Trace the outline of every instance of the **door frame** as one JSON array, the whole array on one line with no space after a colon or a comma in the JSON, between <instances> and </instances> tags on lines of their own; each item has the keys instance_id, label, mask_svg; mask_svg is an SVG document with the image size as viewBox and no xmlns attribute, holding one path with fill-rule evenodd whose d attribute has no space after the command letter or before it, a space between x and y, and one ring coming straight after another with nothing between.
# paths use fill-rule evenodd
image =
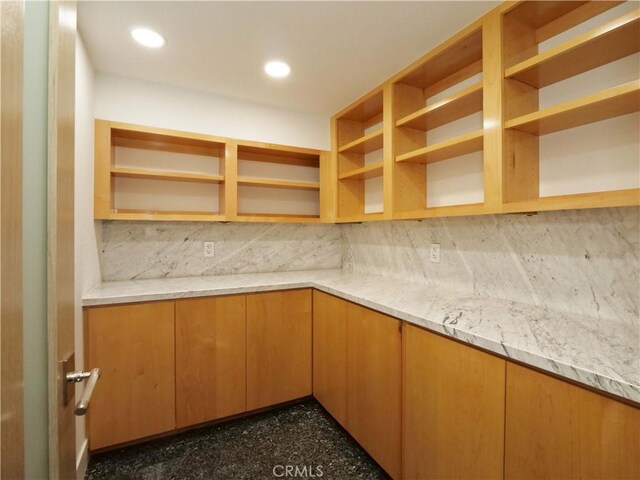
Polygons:
<instances>
[{"instance_id":1,"label":"door frame","mask_svg":"<svg viewBox=\"0 0 640 480\"><path fill-rule=\"evenodd\" d=\"M0 478L24 478L23 350L22 201L23 90L23 52L24 0L0 1L0 304Z\"/></svg>"},{"instance_id":2,"label":"door frame","mask_svg":"<svg viewBox=\"0 0 640 480\"><path fill-rule=\"evenodd\" d=\"M63 479L76 479L76 460L74 399L73 392L65 406L62 392L67 388L63 382L62 362L74 353L74 196L75 110L75 58L77 27L77 6L75 0L56 0L50 2L49 44L48 141L48 193L47 276L49 411L49 468L50 478Z\"/></svg>"}]
</instances>

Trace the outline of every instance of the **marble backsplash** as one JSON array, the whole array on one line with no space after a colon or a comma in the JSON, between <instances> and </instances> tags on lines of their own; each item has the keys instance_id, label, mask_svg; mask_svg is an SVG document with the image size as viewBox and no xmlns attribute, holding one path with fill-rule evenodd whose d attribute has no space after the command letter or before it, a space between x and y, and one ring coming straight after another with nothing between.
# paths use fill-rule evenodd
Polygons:
<instances>
[{"instance_id":1,"label":"marble backsplash","mask_svg":"<svg viewBox=\"0 0 640 480\"><path fill-rule=\"evenodd\" d=\"M483 216L368 223L343 226L343 270L390 276L428 284L435 289L454 290L473 296L486 296L505 299L618 321L640 326L639 314L640 280L640 208L628 207L541 213L532 216L518 215ZM430 243L439 243L441 247L441 263L429 262Z\"/></svg>"},{"instance_id":2,"label":"marble backsplash","mask_svg":"<svg viewBox=\"0 0 640 480\"><path fill-rule=\"evenodd\" d=\"M238 223L138 222L104 221L99 232L99 253L102 277L104 281L253 273L337 268L341 266L342 248L340 227L335 225L303 224ZM215 242L215 254L213 258L203 258L203 244L206 240Z\"/></svg>"}]
</instances>

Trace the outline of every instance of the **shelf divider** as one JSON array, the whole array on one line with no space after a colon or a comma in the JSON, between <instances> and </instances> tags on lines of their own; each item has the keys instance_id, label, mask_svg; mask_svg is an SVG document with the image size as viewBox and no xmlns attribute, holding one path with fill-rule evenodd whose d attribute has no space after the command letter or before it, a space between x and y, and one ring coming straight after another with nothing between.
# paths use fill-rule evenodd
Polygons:
<instances>
[{"instance_id":1,"label":"shelf divider","mask_svg":"<svg viewBox=\"0 0 640 480\"><path fill-rule=\"evenodd\" d=\"M411 152L396 156L395 161L399 163L404 162L427 164L438 162L477 151L482 150L483 144L484 130L480 129L451 139L418 149Z\"/></svg>"},{"instance_id":2,"label":"shelf divider","mask_svg":"<svg viewBox=\"0 0 640 480\"><path fill-rule=\"evenodd\" d=\"M505 123L505 128L516 130L537 135L543 135L596 122L635 112L640 110L640 79L622 85L611 88L554 106L513 119Z\"/></svg>"}]
</instances>

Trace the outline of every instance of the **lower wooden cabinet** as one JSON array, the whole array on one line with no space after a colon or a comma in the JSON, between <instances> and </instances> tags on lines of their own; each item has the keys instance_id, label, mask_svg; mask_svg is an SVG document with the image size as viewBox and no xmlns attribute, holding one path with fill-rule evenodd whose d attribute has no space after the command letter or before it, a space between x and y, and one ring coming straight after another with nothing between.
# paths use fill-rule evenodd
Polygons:
<instances>
[{"instance_id":1,"label":"lower wooden cabinet","mask_svg":"<svg viewBox=\"0 0 640 480\"><path fill-rule=\"evenodd\" d=\"M247 409L252 410L311 395L312 391L312 294L310 289L261 293L247 295Z\"/></svg>"},{"instance_id":2,"label":"lower wooden cabinet","mask_svg":"<svg viewBox=\"0 0 640 480\"><path fill-rule=\"evenodd\" d=\"M369 454L395 479L399 479L401 473L401 324L399 320L365 308L349 303L347 311L347 429Z\"/></svg>"},{"instance_id":3,"label":"lower wooden cabinet","mask_svg":"<svg viewBox=\"0 0 640 480\"><path fill-rule=\"evenodd\" d=\"M90 308L87 312L88 357L87 368L101 367L102 375L94 391L89 411L89 447L93 450L158 434L175 429L174 301Z\"/></svg>"},{"instance_id":4,"label":"lower wooden cabinet","mask_svg":"<svg viewBox=\"0 0 640 480\"><path fill-rule=\"evenodd\" d=\"M178 428L184 427L241 413L246 410L246 312L244 295L238 295L178 300L175 302L176 340L175 368L176 372L176 422Z\"/></svg>"},{"instance_id":5,"label":"lower wooden cabinet","mask_svg":"<svg viewBox=\"0 0 640 480\"><path fill-rule=\"evenodd\" d=\"M348 302L333 296L316 290L313 294L313 392L314 396L323 406L343 427L347 427L347 314Z\"/></svg>"},{"instance_id":6,"label":"lower wooden cabinet","mask_svg":"<svg viewBox=\"0 0 640 480\"><path fill-rule=\"evenodd\" d=\"M409 479L498 479L503 477L505 376L505 360L407 324L403 330L403 477Z\"/></svg>"},{"instance_id":7,"label":"lower wooden cabinet","mask_svg":"<svg viewBox=\"0 0 640 480\"><path fill-rule=\"evenodd\" d=\"M640 409L462 344L322 292L302 289L296 290L86 308L85 312L87 357L86 368L101 367L103 374L94 392L88 417L90 450L101 449L252 410L267 407L313 394L393 479L566 479L640 479Z\"/></svg>"},{"instance_id":8,"label":"lower wooden cabinet","mask_svg":"<svg viewBox=\"0 0 640 480\"><path fill-rule=\"evenodd\" d=\"M511 363L507 365L506 398L505 479L636 479L640 478L640 410L604 396L524 367Z\"/></svg>"}]
</instances>

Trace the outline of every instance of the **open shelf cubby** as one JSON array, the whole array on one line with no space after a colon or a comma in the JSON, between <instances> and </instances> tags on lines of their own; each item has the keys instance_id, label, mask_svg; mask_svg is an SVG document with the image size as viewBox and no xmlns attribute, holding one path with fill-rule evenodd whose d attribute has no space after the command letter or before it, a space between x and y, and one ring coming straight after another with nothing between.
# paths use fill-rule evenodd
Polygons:
<instances>
[{"instance_id":1,"label":"open shelf cubby","mask_svg":"<svg viewBox=\"0 0 640 480\"><path fill-rule=\"evenodd\" d=\"M395 218L421 218L445 213L450 215L480 212L483 202L482 169L482 154L484 142L483 115L483 35L481 26L476 26L463 32L434 50L396 76L392 84L393 98L393 205ZM473 177L472 193L459 195L453 189L470 187L456 182L451 167L454 163L453 169L466 171L465 175Z\"/></svg>"},{"instance_id":2,"label":"open shelf cubby","mask_svg":"<svg viewBox=\"0 0 640 480\"><path fill-rule=\"evenodd\" d=\"M246 221L303 221L307 222L320 221L320 155L318 151L300 148L269 145L258 145L239 142L237 146L237 185L238 193L237 218Z\"/></svg>"},{"instance_id":3,"label":"open shelf cubby","mask_svg":"<svg viewBox=\"0 0 640 480\"><path fill-rule=\"evenodd\" d=\"M156 130L124 124L97 120L95 128L96 139L95 152L95 218L105 219L146 220L221 220L224 213L220 207L224 205L225 179L225 144L223 140L202 135Z\"/></svg>"},{"instance_id":4,"label":"open shelf cubby","mask_svg":"<svg viewBox=\"0 0 640 480\"><path fill-rule=\"evenodd\" d=\"M504 149L512 159L511 166L503 172L503 212L514 212L611 206L637 205L640 198L637 155L638 143L631 138L637 127L640 104L640 66L636 55L640 52L640 9L637 2L575 2L553 1L546 2L524 1L503 14L504 46L503 50L504 78ZM547 159L547 152L557 152L557 145L575 144L573 163L562 169L560 164L572 155L565 153ZM550 178L559 185L558 176L564 176L585 191L546 186ZM622 128L615 122L627 121L631 128ZM621 131L632 131L626 138L617 138ZM604 162L608 164L607 171L599 172ZM592 142L600 141L587 150L587 142ZM576 141L579 132L583 141ZM626 156L628 161L623 162L619 159ZM613 168L623 169L614 173Z\"/></svg>"},{"instance_id":5,"label":"open shelf cubby","mask_svg":"<svg viewBox=\"0 0 640 480\"><path fill-rule=\"evenodd\" d=\"M384 218L383 184L385 139L384 135L383 90L379 88L348 107L333 118L334 137L334 151L337 158L337 221L342 222L369 220Z\"/></svg>"},{"instance_id":6,"label":"open shelf cubby","mask_svg":"<svg viewBox=\"0 0 640 480\"><path fill-rule=\"evenodd\" d=\"M320 222L321 162L324 175L324 183L328 180L328 155L318 150L246 141L99 120L95 122L95 190L94 215L95 219L128 220L305 222Z\"/></svg>"}]
</instances>

